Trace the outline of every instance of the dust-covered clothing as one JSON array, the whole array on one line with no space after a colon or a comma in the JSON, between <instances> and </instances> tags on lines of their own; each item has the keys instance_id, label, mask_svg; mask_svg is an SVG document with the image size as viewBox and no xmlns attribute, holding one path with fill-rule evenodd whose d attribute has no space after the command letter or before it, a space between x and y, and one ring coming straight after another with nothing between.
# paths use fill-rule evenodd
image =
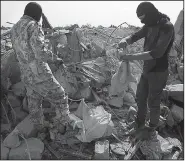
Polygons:
<instances>
[{"instance_id":1,"label":"dust-covered clothing","mask_svg":"<svg viewBox=\"0 0 185 161\"><path fill-rule=\"evenodd\" d=\"M137 120L138 125L141 126L145 123L145 121L147 110L147 105L148 105L150 112L150 125L154 127L158 125L160 114L160 100L163 89L165 86L167 81L168 75L168 54L173 44L174 38L174 28L172 24L166 19L161 19L158 23L157 25L149 27L145 25L142 29L130 36L126 41L130 44L131 44L138 40L142 38L145 38L144 47L144 51L149 51L150 55L154 58L151 60L144 60L143 72L141 76L140 81L137 87L137 90L136 99L138 107Z\"/></svg>"},{"instance_id":2,"label":"dust-covered clothing","mask_svg":"<svg viewBox=\"0 0 185 161\"><path fill-rule=\"evenodd\" d=\"M32 18L28 16L24 15L13 27L11 31L12 43L20 66L22 83L23 82L27 90L28 102L28 106L30 110L30 114L33 115L40 107L42 102L41 101L43 97L50 101L51 104L59 110L63 117L67 121L69 110L68 108L67 97L62 87L54 77L47 62L48 61L56 60L57 56L50 51L45 44L44 39L44 35L41 27L39 23ZM40 118L39 117L35 118L38 121Z\"/></svg>"}]
</instances>

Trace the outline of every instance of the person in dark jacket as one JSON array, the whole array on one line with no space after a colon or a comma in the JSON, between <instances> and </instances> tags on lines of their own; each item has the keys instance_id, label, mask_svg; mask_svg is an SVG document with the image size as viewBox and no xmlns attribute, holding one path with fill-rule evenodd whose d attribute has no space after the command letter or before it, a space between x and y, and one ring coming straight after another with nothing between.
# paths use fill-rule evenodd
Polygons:
<instances>
[{"instance_id":1,"label":"person in dark jacket","mask_svg":"<svg viewBox=\"0 0 185 161\"><path fill-rule=\"evenodd\" d=\"M145 127L147 134L153 133L158 125L159 120L160 116L160 99L162 91L166 84L168 76L168 54L172 46L174 39L174 28L168 16L159 12L153 4L149 2L143 2L139 4L136 12L138 17L144 25L139 31L121 40L118 45L118 48L122 48L124 49L129 45L133 43L142 38L145 38L144 47L144 52L138 53L128 54L121 56L121 60L144 60L143 71L139 82L137 88L136 97L136 101L138 106L137 119L136 118L137 129L142 129L142 127ZM150 115L150 119L149 126L145 126L145 122L147 111L147 106L149 107Z\"/></svg>"}]
</instances>

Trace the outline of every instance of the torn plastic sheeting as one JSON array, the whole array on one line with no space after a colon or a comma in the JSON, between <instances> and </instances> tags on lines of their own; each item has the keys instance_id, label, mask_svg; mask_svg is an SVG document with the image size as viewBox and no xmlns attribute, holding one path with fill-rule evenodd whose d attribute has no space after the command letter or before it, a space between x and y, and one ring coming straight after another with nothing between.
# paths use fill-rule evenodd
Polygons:
<instances>
[{"instance_id":1,"label":"torn plastic sheeting","mask_svg":"<svg viewBox=\"0 0 185 161\"><path fill-rule=\"evenodd\" d=\"M83 120L83 127L80 131L80 132L81 133L76 136L80 141L85 142L90 142L95 139L107 136L109 136L112 134L113 126L114 126L111 120L111 114L110 114L104 110L105 109L101 106L93 107L90 108L84 101L84 99L83 99L80 104L76 112L74 112L75 115Z\"/></svg>"},{"instance_id":2,"label":"torn plastic sheeting","mask_svg":"<svg viewBox=\"0 0 185 161\"><path fill-rule=\"evenodd\" d=\"M168 141L162 137L158 135L157 135L152 138L153 139L148 140L144 140L141 145L140 147L141 151L146 157L146 159L153 160L158 160L162 159L163 156L171 153L172 151L173 145Z\"/></svg>"},{"instance_id":3,"label":"torn plastic sheeting","mask_svg":"<svg viewBox=\"0 0 185 161\"><path fill-rule=\"evenodd\" d=\"M124 96L124 95L128 90L129 86L129 82L135 82L135 78L134 80L133 76L130 71L130 66L129 62L125 62L123 61L120 65L118 70L117 71L113 76L111 82L111 86L109 92L109 96L117 95L120 96L118 95Z\"/></svg>"}]
</instances>

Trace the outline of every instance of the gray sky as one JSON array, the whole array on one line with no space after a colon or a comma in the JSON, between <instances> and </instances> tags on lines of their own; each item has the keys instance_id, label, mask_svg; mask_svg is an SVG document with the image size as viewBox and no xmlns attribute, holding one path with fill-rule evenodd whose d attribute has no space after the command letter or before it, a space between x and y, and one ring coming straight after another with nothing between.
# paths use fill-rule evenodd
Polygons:
<instances>
[{"instance_id":1,"label":"gray sky","mask_svg":"<svg viewBox=\"0 0 185 161\"><path fill-rule=\"evenodd\" d=\"M112 24L117 26L123 22L126 22L132 25L137 26L142 26L142 25L136 15L136 9L138 5L141 1L34 1L39 3L42 6L43 10L49 21L54 27L59 26L64 26L77 23L81 26L81 25L89 23L93 26L103 25L101 26L107 27ZM20 18L23 14L26 4L31 1L1 1L1 25L6 26L10 26L6 22L16 23ZM171 18L171 22L174 24L180 11L183 9L183 1L151 1L158 9L161 12L167 14Z\"/></svg>"}]
</instances>

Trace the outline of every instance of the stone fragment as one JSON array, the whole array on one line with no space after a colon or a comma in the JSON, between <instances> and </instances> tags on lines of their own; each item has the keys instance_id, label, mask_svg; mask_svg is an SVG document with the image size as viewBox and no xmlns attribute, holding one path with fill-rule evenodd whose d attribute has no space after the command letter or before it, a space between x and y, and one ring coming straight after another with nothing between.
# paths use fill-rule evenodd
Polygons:
<instances>
[{"instance_id":1,"label":"stone fragment","mask_svg":"<svg viewBox=\"0 0 185 161\"><path fill-rule=\"evenodd\" d=\"M31 119L31 115L28 115L24 120L19 123L16 127L26 138L33 137L35 136L37 131L34 125L34 124Z\"/></svg>"},{"instance_id":2,"label":"stone fragment","mask_svg":"<svg viewBox=\"0 0 185 161\"><path fill-rule=\"evenodd\" d=\"M10 152L9 148L5 147L1 142L1 160L7 160L8 158L9 150Z\"/></svg>"},{"instance_id":3,"label":"stone fragment","mask_svg":"<svg viewBox=\"0 0 185 161\"><path fill-rule=\"evenodd\" d=\"M107 140L103 141L97 141L95 144L95 152L94 159L96 160L100 160L103 159L101 160L109 159L109 141Z\"/></svg>"},{"instance_id":4,"label":"stone fragment","mask_svg":"<svg viewBox=\"0 0 185 161\"><path fill-rule=\"evenodd\" d=\"M31 158L33 160L41 160L42 156L42 152L44 151L44 146L43 142L39 139L35 138L31 138L27 139L27 145L24 139L23 141L22 141L20 146L16 148L10 150L9 156L8 159L13 160L21 160L25 159L26 160L30 159ZM28 153L30 154L30 158L29 157ZM28 148L27 146L28 144Z\"/></svg>"},{"instance_id":5,"label":"stone fragment","mask_svg":"<svg viewBox=\"0 0 185 161\"><path fill-rule=\"evenodd\" d=\"M13 85L12 84L12 89L13 93L17 96L23 96L23 98L26 94L26 90L24 84L21 82L19 82L17 83Z\"/></svg>"},{"instance_id":6,"label":"stone fragment","mask_svg":"<svg viewBox=\"0 0 185 161\"><path fill-rule=\"evenodd\" d=\"M13 130L5 139L3 142L3 145L8 148L15 148L19 146L20 144L19 136L18 135L16 131L17 130Z\"/></svg>"},{"instance_id":7,"label":"stone fragment","mask_svg":"<svg viewBox=\"0 0 185 161\"><path fill-rule=\"evenodd\" d=\"M26 112L22 111L20 107L16 107L15 109L14 107L14 110L16 114L16 120L17 118L19 122L19 120L22 121L28 114Z\"/></svg>"},{"instance_id":8,"label":"stone fragment","mask_svg":"<svg viewBox=\"0 0 185 161\"><path fill-rule=\"evenodd\" d=\"M7 96L7 100L8 98L7 103L8 104L9 104L13 107L11 108L20 107L21 106L21 102L17 96L16 95L15 96L13 92L9 92Z\"/></svg>"}]
</instances>

